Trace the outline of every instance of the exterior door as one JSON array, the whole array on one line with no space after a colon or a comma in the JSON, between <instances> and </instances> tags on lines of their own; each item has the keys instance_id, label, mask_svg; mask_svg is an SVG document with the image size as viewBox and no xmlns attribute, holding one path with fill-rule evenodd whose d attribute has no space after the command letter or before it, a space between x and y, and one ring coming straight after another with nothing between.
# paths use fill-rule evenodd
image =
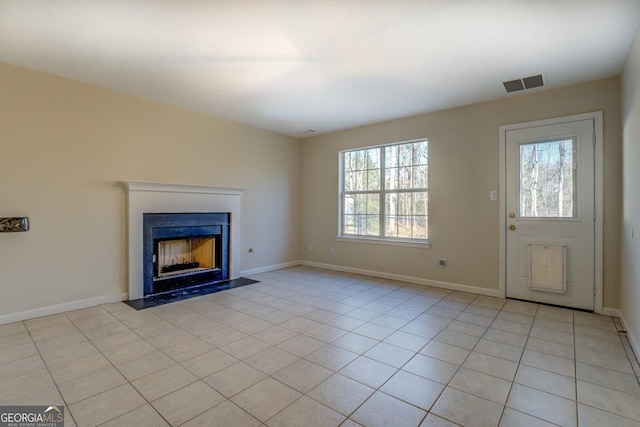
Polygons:
<instances>
[{"instance_id":1,"label":"exterior door","mask_svg":"<svg viewBox=\"0 0 640 427\"><path fill-rule=\"evenodd\" d=\"M595 136L593 118L562 123L507 130L505 137L505 213L506 235L505 239L506 297L583 309L594 310L595 280L595 220L596 216L595 189Z\"/></svg>"}]
</instances>

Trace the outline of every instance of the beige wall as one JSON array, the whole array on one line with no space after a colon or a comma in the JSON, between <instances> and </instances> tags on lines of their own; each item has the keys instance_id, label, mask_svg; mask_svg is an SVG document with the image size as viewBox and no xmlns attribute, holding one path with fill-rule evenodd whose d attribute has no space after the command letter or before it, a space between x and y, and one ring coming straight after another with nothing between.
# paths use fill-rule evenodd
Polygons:
<instances>
[{"instance_id":1,"label":"beige wall","mask_svg":"<svg viewBox=\"0 0 640 427\"><path fill-rule=\"evenodd\" d=\"M122 180L193 184L248 188L242 200L242 255L239 269L244 270L299 260L300 233L300 142L295 139L201 114L0 63L0 216L30 216L32 228L28 233L0 233L0 282L2 286L0 316L81 300L120 295L126 291L126 194L117 183ZM249 247L258 249L258 257L252 257L246 252Z\"/></svg>"},{"instance_id":2,"label":"beige wall","mask_svg":"<svg viewBox=\"0 0 640 427\"><path fill-rule=\"evenodd\" d=\"M636 351L640 351L640 28L636 35L622 75L622 97L623 159L623 193L621 273L620 307L629 332L634 342ZM630 235L634 229L634 236Z\"/></svg>"},{"instance_id":3,"label":"beige wall","mask_svg":"<svg viewBox=\"0 0 640 427\"><path fill-rule=\"evenodd\" d=\"M498 289L498 203L487 200L489 190L498 190L498 129L500 125L600 110L605 115L605 249L604 269L605 307L618 307L621 199L620 80L615 78L402 119L311 138L303 141L189 111L0 63L0 216L30 216L32 225L31 232L0 234L0 280L4 294L0 302L0 316L87 299L118 296L126 290L126 196L118 181L129 180L239 187L250 189L243 197L241 270L303 260L492 289ZM430 249L337 242L337 158L340 149L427 137L430 142ZM627 66L625 85L635 87L635 97L625 97L625 117L637 116L637 40L634 55ZM625 120L626 155L638 152L638 123ZM628 262L623 290L628 296L639 277L638 267ZM622 245L628 260L639 255L623 244ZM638 198L633 196L635 221L638 229ZM448 258L448 269L438 268L437 259ZM627 184L638 179L636 171L625 175ZM248 256L248 247L258 248L258 257Z\"/></svg>"},{"instance_id":4,"label":"beige wall","mask_svg":"<svg viewBox=\"0 0 640 427\"><path fill-rule=\"evenodd\" d=\"M313 262L401 275L497 290L499 271L499 203L489 201L489 190L499 190L499 144L498 127L502 125L600 110L604 110L604 205L604 307L618 307L619 257L620 176L621 154L619 78L611 78L581 85L511 97L502 100L431 113L305 139L302 150L302 252L306 260ZM431 247L426 249L336 241L338 229L338 151L346 149L412 139L429 138L430 156L429 223ZM437 266L438 258L446 258L449 266L444 269ZM335 255L330 254L330 247L335 248Z\"/></svg>"}]
</instances>

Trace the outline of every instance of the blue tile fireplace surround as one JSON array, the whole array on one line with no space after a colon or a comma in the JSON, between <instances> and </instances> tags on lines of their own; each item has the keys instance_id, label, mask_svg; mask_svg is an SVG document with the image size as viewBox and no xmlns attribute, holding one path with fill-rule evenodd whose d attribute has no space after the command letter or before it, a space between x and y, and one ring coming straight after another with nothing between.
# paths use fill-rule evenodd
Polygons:
<instances>
[{"instance_id":1,"label":"blue tile fireplace surround","mask_svg":"<svg viewBox=\"0 0 640 427\"><path fill-rule=\"evenodd\" d=\"M230 213L143 213L143 289L145 298L185 288L192 288L228 280L229 274Z\"/></svg>"}]
</instances>

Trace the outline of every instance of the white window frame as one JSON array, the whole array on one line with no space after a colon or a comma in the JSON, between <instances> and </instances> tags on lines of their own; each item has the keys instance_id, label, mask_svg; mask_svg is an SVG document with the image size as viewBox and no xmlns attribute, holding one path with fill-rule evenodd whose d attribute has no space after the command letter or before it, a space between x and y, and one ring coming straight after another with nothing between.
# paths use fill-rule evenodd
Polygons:
<instances>
[{"instance_id":1,"label":"white window frame","mask_svg":"<svg viewBox=\"0 0 640 427\"><path fill-rule=\"evenodd\" d=\"M386 190L384 187L384 175L385 171L384 162L384 148L391 146L398 146L420 142L428 142L428 138L421 138L419 139L368 146L341 150L338 155L339 159L339 186L338 190L339 202L338 240L363 243L369 243L399 246L422 247L430 247L427 231L427 238L412 238L390 237L383 236L385 225L384 219L385 215L385 195L389 193L395 193L428 192L428 177L426 189L402 189ZM376 191L380 198L380 236L344 234L344 222L345 202L344 178L345 174L344 167L344 157L345 153L372 149L380 149L381 154L380 159L380 180L381 182L380 189ZM428 226L428 216L429 208L427 203L427 228ZM364 193L371 193L371 191L364 191Z\"/></svg>"}]
</instances>

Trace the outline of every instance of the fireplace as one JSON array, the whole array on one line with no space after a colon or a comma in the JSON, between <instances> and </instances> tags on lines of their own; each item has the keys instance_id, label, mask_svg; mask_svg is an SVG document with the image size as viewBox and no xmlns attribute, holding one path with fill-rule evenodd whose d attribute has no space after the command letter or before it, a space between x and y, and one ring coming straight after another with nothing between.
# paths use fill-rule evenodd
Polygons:
<instances>
[{"instance_id":1,"label":"fireplace","mask_svg":"<svg viewBox=\"0 0 640 427\"><path fill-rule=\"evenodd\" d=\"M149 296L209 284L229 279L229 255L230 213L143 213L143 296Z\"/></svg>"},{"instance_id":2,"label":"fireplace","mask_svg":"<svg viewBox=\"0 0 640 427\"><path fill-rule=\"evenodd\" d=\"M225 187L168 183L160 183L133 181L121 181L127 195L127 252L128 256L127 271L127 293L126 298L130 301L145 298L145 286L152 290L153 282L145 282L144 278L145 274L152 279L153 275L153 264L142 259L146 256L153 257L153 243L148 247L152 248L150 253L144 251L143 246L144 235L143 219L144 213L227 213L228 223L232 224L228 232L229 238L227 248L227 267L229 280L240 278L241 238L241 202L242 196L246 189ZM151 265L151 269L144 271L144 265Z\"/></svg>"}]
</instances>

